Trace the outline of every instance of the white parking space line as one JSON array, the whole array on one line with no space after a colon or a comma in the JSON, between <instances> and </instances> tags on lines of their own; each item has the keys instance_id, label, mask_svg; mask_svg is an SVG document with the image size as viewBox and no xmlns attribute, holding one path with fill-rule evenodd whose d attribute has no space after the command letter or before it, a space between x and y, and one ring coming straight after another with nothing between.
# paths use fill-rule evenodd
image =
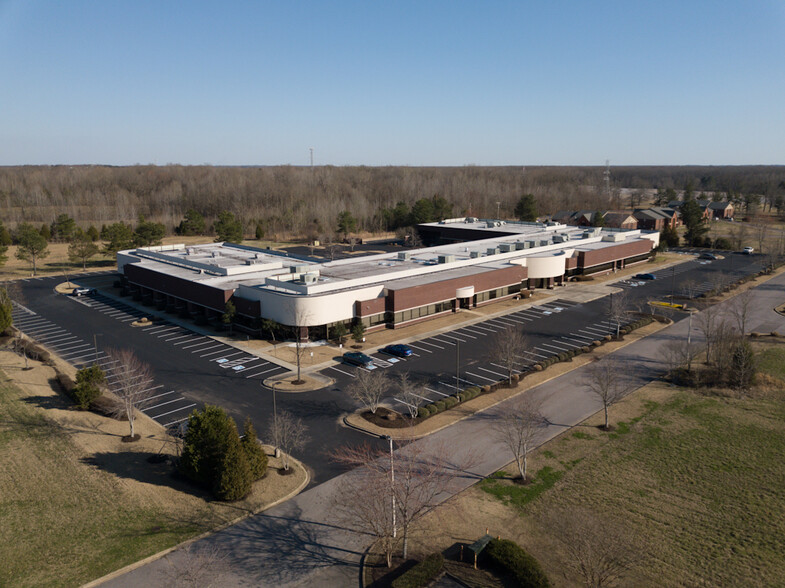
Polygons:
<instances>
[{"instance_id":1,"label":"white parking space line","mask_svg":"<svg viewBox=\"0 0 785 588\"><path fill-rule=\"evenodd\" d=\"M464 373L480 379L485 380L489 382L494 382L498 380L490 378L486 376L484 376L470 372L466 371Z\"/></svg>"},{"instance_id":2,"label":"white parking space line","mask_svg":"<svg viewBox=\"0 0 785 588\"><path fill-rule=\"evenodd\" d=\"M89 344L85 343L80 343L78 344L71 344L60 347L58 346L52 346L61 356L65 352L66 354L78 349L92 348L93 346Z\"/></svg>"},{"instance_id":3,"label":"white parking space line","mask_svg":"<svg viewBox=\"0 0 785 588\"><path fill-rule=\"evenodd\" d=\"M280 367L281 366L274 366L274 367L261 371L250 374L245 376L246 378L250 378L267 373L274 371ZM256 366L259 367L264 367L262 366ZM266 364L269 365L271 364Z\"/></svg>"},{"instance_id":4,"label":"white parking space line","mask_svg":"<svg viewBox=\"0 0 785 588\"><path fill-rule=\"evenodd\" d=\"M581 329L577 331L579 332L583 332L585 333L603 336L608 333L607 329L603 330L598 329L593 327L584 327L584 329Z\"/></svg>"},{"instance_id":5,"label":"white parking space line","mask_svg":"<svg viewBox=\"0 0 785 588\"><path fill-rule=\"evenodd\" d=\"M174 403L179 402L183 399L181 398L176 398L178 399L171 400L157 404L156 405L144 408L143 411L144 412L158 408L162 406L168 405Z\"/></svg>"},{"instance_id":6,"label":"white parking space line","mask_svg":"<svg viewBox=\"0 0 785 588\"><path fill-rule=\"evenodd\" d=\"M455 346L455 343L450 341L445 341L440 339L436 337L431 337L431 340L437 341L440 343L447 344L453 346Z\"/></svg>"},{"instance_id":7,"label":"white parking space line","mask_svg":"<svg viewBox=\"0 0 785 588\"><path fill-rule=\"evenodd\" d=\"M159 415L152 416L154 415L147 415L154 419L157 419L170 414L191 408L196 406L196 402L191 404ZM185 400L184 397L183 400Z\"/></svg>"},{"instance_id":8,"label":"white parking space line","mask_svg":"<svg viewBox=\"0 0 785 588\"><path fill-rule=\"evenodd\" d=\"M481 336L483 337L488 335L488 333L482 331L472 330L467 327L461 329L462 334L463 334L467 331L474 334L474 335ZM470 335L465 335L468 336ZM472 337L475 338L477 337Z\"/></svg>"},{"instance_id":9,"label":"white parking space line","mask_svg":"<svg viewBox=\"0 0 785 588\"><path fill-rule=\"evenodd\" d=\"M507 315L504 317L504 321L515 323L517 325L524 325L532 320L524 317L515 317L511 315ZM501 320L500 318L496 320Z\"/></svg>"},{"instance_id":10,"label":"white parking space line","mask_svg":"<svg viewBox=\"0 0 785 588\"><path fill-rule=\"evenodd\" d=\"M341 370L336 367L332 366L326 369L332 369L338 372L351 377L353 378L357 377L354 374Z\"/></svg>"},{"instance_id":11,"label":"white parking space line","mask_svg":"<svg viewBox=\"0 0 785 588\"><path fill-rule=\"evenodd\" d=\"M430 354L431 353L434 351L419 347L413 344L409 343L408 346Z\"/></svg>"},{"instance_id":12,"label":"white parking space line","mask_svg":"<svg viewBox=\"0 0 785 588\"><path fill-rule=\"evenodd\" d=\"M431 388L425 387L425 389L429 391L444 397L447 397L451 395L435 390Z\"/></svg>"},{"instance_id":13,"label":"white parking space line","mask_svg":"<svg viewBox=\"0 0 785 588\"><path fill-rule=\"evenodd\" d=\"M585 342L581 341L582 340L572 338L570 337L562 336L560 339L568 341L574 344L577 344L577 347L581 347L585 345Z\"/></svg>"},{"instance_id":14,"label":"white parking space line","mask_svg":"<svg viewBox=\"0 0 785 588\"><path fill-rule=\"evenodd\" d=\"M158 335L156 335L158 339L159 338L170 337L173 335L178 335L184 332L183 330L178 331L180 332L174 333L171 332ZM176 327L179 329L180 329L180 327Z\"/></svg>"},{"instance_id":15,"label":"white parking space line","mask_svg":"<svg viewBox=\"0 0 785 588\"><path fill-rule=\"evenodd\" d=\"M506 378L507 376L506 374L502 374L485 368L479 367L477 369L496 375L502 378Z\"/></svg>"},{"instance_id":16,"label":"white parking space line","mask_svg":"<svg viewBox=\"0 0 785 588\"><path fill-rule=\"evenodd\" d=\"M488 331L490 333L497 333L499 329L490 328L486 326L486 322L482 324L476 324L472 325L473 328L480 329L484 331Z\"/></svg>"},{"instance_id":17,"label":"white parking space line","mask_svg":"<svg viewBox=\"0 0 785 588\"><path fill-rule=\"evenodd\" d=\"M207 338L206 337L206 341L204 341L187 346L185 346L181 349L189 349L198 347L207 344L212 344L214 348L215 346L215 340ZM199 351L205 350L207 348L200 350L198 350L191 353L195 353ZM223 344L219 344L217 345L221 345Z\"/></svg>"},{"instance_id":18,"label":"white parking space line","mask_svg":"<svg viewBox=\"0 0 785 588\"><path fill-rule=\"evenodd\" d=\"M194 347L201 344L213 341L214 340L202 336L191 334L191 338L192 337L191 341L184 341L177 343L173 343L173 345L177 346L182 345L185 343L191 342L195 341L199 339L203 339L205 340L201 342L194 345L193 344ZM187 349L189 347L183 347L183 349Z\"/></svg>"},{"instance_id":19,"label":"white parking space line","mask_svg":"<svg viewBox=\"0 0 785 588\"><path fill-rule=\"evenodd\" d=\"M191 416L187 416L170 422L165 423L161 426L167 427L171 426L189 419L190 417Z\"/></svg>"},{"instance_id":20,"label":"white parking space line","mask_svg":"<svg viewBox=\"0 0 785 588\"><path fill-rule=\"evenodd\" d=\"M545 354L545 358L553 357L555 355L552 350L548 349L543 349L539 347L535 347L535 350L539 351Z\"/></svg>"},{"instance_id":21,"label":"white parking space line","mask_svg":"<svg viewBox=\"0 0 785 588\"><path fill-rule=\"evenodd\" d=\"M492 324L495 322L499 322L503 324L505 327L514 326L519 326L519 323L516 321L508 321L504 319L500 318L496 318L488 322Z\"/></svg>"},{"instance_id":22,"label":"white parking space line","mask_svg":"<svg viewBox=\"0 0 785 588\"><path fill-rule=\"evenodd\" d=\"M176 336L174 337L164 339L164 341L168 342L178 340L178 339L189 338L193 336L189 333L188 334Z\"/></svg>"},{"instance_id":23,"label":"white parking space line","mask_svg":"<svg viewBox=\"0 0 785 588\"><path fill-rule=\"evenodd\" d=\"M444 349L446 348L428 342L424 340L420 340L422 341L418 341L418 343L435 347L439 349Z\"/></svg>"},{"instance_id":24,"label":"white parking space line","mask_svg":"<svg viewBox=\"0 0 785 588\"><path fill-rule=\"evenodd\" d=\"M33 329L27 328L28 331L36 336L40 336L44 334L49 332L62 330L61 327L55 325L49 326L41 325L40 327L32 328Z\"/></svg>"},{"instance_id":25,"label":"white parking space line","mask_svg":"<svg viewBox=\"0 0 785 588\"><path fill-rule=\"evenodd\" d=\"M55 342L61 343L67 340L72 339L76 339L77 337L72 335L64 330L62 334L59 333L47 335L46 337L42 337L39 339L47 345L51 345Z\"/></svg>"},{"instance_id":26,"label":"white parking space line","mask_svg":"<svg viewBox=\"0 0 785 588\"><path fill-rule=\"evenodd\" d=\"M540 354L530 351L525 351L523 352L527 354L542 359L546 359L550 356Z\"/></svg>"},{"instance_id":27,"label":"white parking space line","mask_svg":"<svg viewBox=\"0 0 785 588\"><path fill-rule=\"evenodd\" d=\"M148 400L154 400L152 399L163 397L177 392L173 391L175 390L171 390L166 392L149 397Z\"/></svg>"},{"instance_id":28,"label":"white parking space line","mask_svg":"<svg viewBox=\"0 0 785 588\"><path fill-rule=\"evenodd\" d=\"M468 334L464 332L464 331L468 330L466 328L462 328L451 332L452 333L458 333L462 336L467 337L471 339L476 339L477 337Z\"/></svg>"},{"instance_id":29,"label":"white parking space line","mask_svg":"<svg viewBox=\"0 0 785 588\"><path fill-rule=\"evenodd\" d=\"M495 363L490 363L490 365L501 369L507 372L508 369L507 366L502 365ZM520 370L513 368L513 373L521 373ZM506 374L505 377L509 377Z\"/></svg>"},{"instance_id":30,"label":"white parking space line","mask_svg":"<svg viewBox=\"0 0 785 588\"><path fill-rule=\"evenodd\" d=\"M166 331L170 331L180 329L180 327L176 325L174 326L165 326L155 330L148 330L147 333L149 334L160 333Z\"/></svg>"},{"instance_id":31,"label":"white parking space line","mask_svg":"<svg viewBox=\"0 0 785 588\"><path fill-rule=\"evenodd\" d=\"M577 346L559 342L553 341L550 344L546 343L540 344L544 347L548 347L554 349L559 353L566 351L569 351L575 348Z\"/></svg>"},{"instance_id":32,"label":"white parking space line","mask_svg":"<svg viewBox=\"0 0 785 588\"><path fill-rule=\"evenodd\" d=\"M443 333L438 336L441 337L447 337L447 338L455 340L459 342L466 342L466 340L455 336Z\"/></svg>"},{"instance_id":33,"label":"white parking space line","mask_svg":"<svg viewBox=\"0 0 785 588\"><path fill-rule=\"evenodd\" d=\"M205 357L213 355L221 354L226 352L226 348L224 345L224 349L223 349L216 351L211 352L206 354L200 355L200 357ZM205 351L203 350L198 350L201 351ZM242 353L244 352L240 352L238 353ZM234 354L232 355L236 355L238 354Z\"/></svg>"},{"instance_id":34,"label":"white parking space line","mask_svg":"<svg viewBox=\"0 0 785 588\"><path fill-rule=\"evenodd\" d=\"M510 315L506 315L505 318L510 320L527 322L531 322L536 319L522 313L515 313Z\"/></svg>"},{"instance_id":35,"label":"white parking space line","mask_svg":"<svg viewBox=\"0 0 785 588\"><path fill-rule=\"evenodd\" d=\"M576 333L571 333L569 334L573 337L576 337L582 340L588 341L592 341L593 339L584 335L579 335Z\"/></svg>"}]
</instances>

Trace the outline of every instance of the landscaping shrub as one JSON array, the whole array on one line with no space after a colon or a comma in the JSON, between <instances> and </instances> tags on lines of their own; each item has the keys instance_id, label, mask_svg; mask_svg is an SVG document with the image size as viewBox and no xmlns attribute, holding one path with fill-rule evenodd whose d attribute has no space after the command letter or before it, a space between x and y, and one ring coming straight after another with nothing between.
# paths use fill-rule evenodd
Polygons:
<instances>
[{"instance_id":1,"label":"landscaping shrub","mask_svg":"<svg viewBox=\"0 0 785 588\"><path fill-rule=\"evenodd\" d=\"M592 345L596 347L601 345L601 342L598 340L596 340L592 342Z\"/></svg>"},{"instance_id":2,"label":"landscaping shrub","mask_svg":"<svg viewBox=\"0 0 785 588\"><path fill-rule=\"evenodd\" d=\"M589 346L585 346L581 348L581 349L583 353L589 353L591 350Z\"/></svg>"},{"instance_id":3,"label":"landscaping shrub","mask_svg":"<svg viewBox=\"0 0 785 588\"><path fill-rule=\"evenodd\" d=\"M538 372L543 370L544 369L542 364L538 363L536 364L534 364L533 369Z\"/></svg>"},{"instance_id":4,"label":"landscaping shrub","mask_svg":"<svg viewBox=\"0 0 785 588\"><path fill-rule=\"evenodd\" d=\"M194 411L189 418L179 465L180 471L193 481L210 490L218 499L230 501L241 499L250 492L253 476L249 462L240 440L234 421L221 408L208 405L201 411Z\"/></svg>"},{"instance_id":5,"label":"landscaping shrub","mask_svg":"<svg viewBox=\"0 0 785 588\"><path fill-rule=\"evenodd\" d=\"M243 436L241 440L241 444L249 464L251 475L254 481L262 478L266 473L268 465L268 459L260 444L254 427L250 418L246 418L243 429Z\"/></svg>"},{"instance_id":6,"label":"landscaping shrub","mask_svg":"<svg viewBox=\"0 0 785 588\"><path fill-rule=\"evenodd\" d=\"M511 378L511 380L513 385L518 383L520 379L520 375L518 374L513 374Z\"/></svg>"},{"instance_id":7,"label":"landscaping shrub","mask_svg":"<svg viewBox=\"0 0 785 588\"><path fill-rule=\"evenodd\" d=\"M481 390L482 390L482 393L488 393L491 391L491 387L488 385L484 385Z\"/></svg>"},{"instance_id":8,"label":"landscaping shrub","mask_svg":"<svg viewBox=\"0 0 785 588\"><path fill-rule=\"evenodd\" d=\"M59 384L65 393L70 397L72 397L73 390L75 386L75 382L70 376L61 372L57 372L57 379Z\"/></svg>"},{"instance_id":9,"label":"landscaping shrub","mask_svg":"<svg viewBox=\"0 0 785 588\"><path fill-rule=\"evenodd\" d=\"M563 353L559 353L558 358L560 362L564 362L567 361L568 357L566 352L561 352Z\"/></svg>"},{"instance_id":10,"label":"landscaping shrub","mask_svg":"<svg viewBox=\"0 0 785 588\"><path fill-rule=\"evenodd\" d=\"M446 399L440 399L442 400L438 400L435 404L438 408L438 412L443 412L447 407Z\"/></svg>"},{"instance_id":11,"label":"landscaping shrub","mask_svg":"<svg viewBox=\"0 0 785 588\"><path fill-rule=\"evenodd\" d=\"M451 396L439 401L443 402L445 406L445 410L449 409L457 405L458 401L456 397Z\"/></svg>"},{"instance_id":12,"label":"landscaping shrub","mask_svg":"<svg viewBox=\"0 0 785 588\"><path fill-rule=\"evenodd\" d=\"M775 338L780 336L780 334L778 332L774 331L773 330L770 334L771 337L775 337Z\"/></svg>"},{"instance_id":13,"label":"landscaping shrub","mask_svg":"<svg viewBox=\"0 0 785 588\"><path fill-rule=\"evenodd\" d=\"M471 399L475 398L480 395L481 391L479 387L469 387L471 388L467 388L465 392L469 395L469 399Z\"/></svg>"},{"instance_id":14,"label":"landscaping shrub","mask_svg":"<svg viewBox=\"0 0 785 588\"><path fill-rule=\"evenodd\" d=\"M444 559L441 553L435 553L430 555L400 576L391 583L392 588L419 588L425 586L435 578L441 572L444 563Z\"/></svg>"},{"instance_id":15,"label":"landscaping shrub","mask_svg":"<svg viewBox=\"0 0 785 588\"><path fill-rule=\"evenodd\" d=\"M430 413L430 409L428 406L418 407L417 416L419 418L426 418L430 416L431 412Z\"/></svg>"},{"instance_id":16,"label":"landscaping shrub","mask_svg":"<svg viewBox=\"0 0 785 588\"><path fill-rule=\"evenodd\" d=\"M550 586L550 582L536 559L514 542L509 540L493 539L488 544L482 554L492 568L504 573L508 573L514 577L519 586L527 588L545 588Z\"/></svg>"}]
</instances>

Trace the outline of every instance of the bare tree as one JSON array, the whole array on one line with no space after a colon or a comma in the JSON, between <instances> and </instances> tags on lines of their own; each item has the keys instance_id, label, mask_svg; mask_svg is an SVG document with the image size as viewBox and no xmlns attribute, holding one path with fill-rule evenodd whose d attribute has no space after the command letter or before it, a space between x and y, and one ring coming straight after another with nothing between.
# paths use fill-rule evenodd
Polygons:
<instances>
[{"instance_id":1,"label":"bare tree","mask_svg":"<svg viewBox=\"0 0 785 588\"><path fill-rule=\"evenodd\" d=\"M516 371L516 366L521 363L521 360L530 346L525 335L520 327L509 327L497 333L490 345L489 354L491 361L497 362L507 371L509 384L511 384L513 376Z\"/></svg>"},{"instance_id":2,"label":"bare tree","mask_svg":"<svg viewBox=\"0 0 785 588\"><path fill-rule=\"evenodd\" d=\"M687 298L691 300L695 298L698 293L699 285L696 281L692 279L687 279L682 285L682 294Z\"/></svg>"},{"instance_id":3,"label":"bare tree","mask_svg":"<svg viewBox=\"0 0 785 588\"><path fill-rule=\"evenodd\" d=\"M277 414L272 416L269 421L270 440L272 445L281 450L281 457L284 471L288 471L290 464L290 457L293 452L302 450L305 446L309 438L308 433L308 428L300 418L296 417L286 410L280 410Z\"/></svg>"},{"instance_id":4,"label":"bare tree","mask_svg":"<svg viewBox=\"0 0 785 588\"><path fill-rule=\"evenodd\" d=\"M432 441L419 440L397 451L393 455L383 448L364 446L357 448L343 448L332 455L333 459L346 466L360 468L352 483L356 484L366 476L364 484L379 484L373 488L382 488L385 481L389 486L390 507L396 518L389 517L393 523L393 538L400 536L402 543L402 557L408 558L408 539L412 531L425 515L442 501L458 478L464 475L474 462L471 454L457 459L455 449ZM379 501L379 494L360 495L355 491L337 498L344 503L344 508L374 513L379 516L379 509L371 509L366 505L351 502L352 498L364 501Z\"/></svg>"},{"instance_id":5,"label":"bare tree","mask_svg":"<svg viewBox=\"0 0 785 588\"><path fill-rule=\"evenodd\" d=\"M152 371L149 365L141 361L131 349L107 349L106 354L113 363L112 381L108 385L119 401L115 406L114 414L128 419L130 430L128 439L135 442L139 437L135 432L136 411L142 409L149 401L153 393L152 378Z\"/></svg>"},{"instance_id":6,"label":"bare tree","mask_svg":"<svg viewBox=\"0 0 785 588\"><path fill-rule=\"evenodd\" d=\"M748 324L753 307L754 295L751 289L747 289L734 297L729 307L729 311L741 336L745 335Z\"/></svg>"},{"instance_id":7,"label":"bare tree","mask_svg":"<svg viewBox=\"0 0 785 588\"><path fill-rule=\"evenodd\" d=\"M588 373L585 379L585 383L593 394L602 402L604 413L604 429L607 430L609 426L609 419L608 415L609 407L623 398L629 392L629 384L625 374L625 368L611 355L595 362L588 368Z\"/></svg>"},{"instance_id":8,"label":"bare tree","mask_svg":"<svg viewBox=\"0 0 785 588\"><path fill-rule=\"evenodd\" d=\"M527 461L528 453L533 449L536 436L546 423L540 411L540 405L529 396L525 396L506 409L501 417L494 425L494 430L496 438L503 443L512 453L523 482L527 481Z\"/></svg>"},{"instance_id":9,"label":"bare tree","mask_svg":"<svg viewBox=\"0 0 785 588\"><path fill-rule=\"evenodd\" d=\"M609 297L608 315L611 322L615 324L616 328L616 337L619 338L621 324L626 318L629 312L629 301L628 290L622 290L618 292L613 292Z\"/></svg>"},{"instance_id":10,"label":"bare tree","mask_svg":"<svg viewBox=\"0 0 785 588\"><path fill-rule=\"evenodd\" d=\"M347 388L350 397L359 403L373 414L375 414L382 400L389 389L390 385L388 378L382 371L378 370L371 371L365 370L357 370L356 377Z\"/></svg>"},{"instance_id":11,"label":"bare tree","mask_svg":"<svg viewBox=\"0 0 785 588\"><path fill-rule=\"evenodd\" d=\"M294 339L294 344L295 358L297 369L297 377L293 384L303 384L304 382L301 377L301 367L303 359L308 351L308 347L305 344L308 336L302 336L308 331L308 325L311 321L311 313L308 311L296 306L296 303L293 299L290 303L294 321L292 328Z\"/></svg>"},{"instance_id":12,"label":"bare tree","mask_svg":"<svg viewBox=\"0 0 785 588\"><path fill-rule=\"evenodd\" d=\"M393 514L397 509L394 502L393 479L392 472L383 467L363 467L374 460L385 460L386 456L381 455L379 451L365 444L357 448L343 447L333 454L334 461L355 467L345 474L340 493L336 494L333 500L333 511L342 523L358 531L367 533L377 540L377 545L382 549L388 568L392 566L392 559L398 543L396 521Z\"/></svg>"},{"instance_id":13,"label":"bare tree","mask_svg":"<svg viewBox=\"0 0 785 588\"><path fill-rule=\"evenodd\" d=\"M626 525L618 521L611 520L606 516L600 517L589 511L581 508L573 508L569 510L551 510L542 517L544 525L554 530L558 539L565 547L569 556L564 563L575 571L583 580L584 585L590 588L599 588L618 584L629 571L640 564L646 550L639 536Z\"/></svg>"},{"instance_id":14,"label":"bare tree","mask_svg":"<svg viewBox=\"0 0 785 588\"><path fill-rule=\"evenodd\" d=\"M407 372L403 372L398 375L397 392L395 397L399 402L405 406L411 421L417 417L419 409L427 399L418 393L420 391L411 380Z\"/></svg>"},{"instance_id":15,"label":"bare tree","mask_svg":"<svg viewBox=\"0 0 785 588\"><path fill-rule=\"evenodd\" d=\"M180 549L165 557L168 567L162 571L163 578L163 585L167 588L191 588L195 586L206 588L220 587L224 585L224 577L228 571L227 554L214 544L202 545L192 543L184 548Z\"/></svg>"},{"instance_id":16,"label":"bare tree","mask_svg":"<svg viewBox=\"0 0 785 588\"><path fill-rule=\"evenodd\" d=\"M717 272L711 277L711 282L712 288L714 295L719 295L723 293L725 289L728 284L728 277L722 272Z\"/></svg>"},{"instance_id":17,"label":"bare tree","mask_svg":"<svg viewBox=\"0 0 785 588\"><path fill-rule=\"evenodd\" d=\"M706 361L708 364L711 360L712 349L715 342L717 325L720 317L720 309L716 306L709 306L697 315L697 327L704 337L705 341L706 355Z\"/></svg>"},{"instance_id":18,"label":"bare tree","mask_svg":"<svg viewBox=\"0 0 785 588\"><path fill-rule=\"evenodd\" d=\"M763 253L767 235L768 231L768 226L764 221L759 221L754 227L757 240L758 248L759 253Z\"/></svg>"}]
</instances>

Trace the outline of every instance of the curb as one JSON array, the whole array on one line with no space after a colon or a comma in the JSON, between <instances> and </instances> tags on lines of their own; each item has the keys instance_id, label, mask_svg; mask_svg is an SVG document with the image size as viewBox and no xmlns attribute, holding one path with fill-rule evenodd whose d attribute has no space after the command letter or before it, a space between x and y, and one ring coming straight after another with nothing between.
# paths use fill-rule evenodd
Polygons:
<instances>
[{"instance_id":1,"label":"curb","mask_svg":"<svg viewBox=\"0 0 785 588\"><path fill-rule=\"evenodd\" d=\"M588 364L581 364L573 367L560 374L552 376L533 386L528 387L512 394L508 398L499 399L487 406L474 411L455 420L447 423L433 430L417 435L405 436L397 437L394 432L401 429L390 429L385 433L377 433L348 422L349 415L343 417L343 422L349 427L358 431L377 438L382 434L386 434L396 441L404 441L417 440L428 436L443 430L477 414L481 413L496 406L501 403L514 398L530 390L583 367ZM628 345L641 340L673 324L672 320L670 323L656 323L662 326L655 331L647 335L634 340L623 340L624 344L609 352L605 355L609 355ZM590 361L594 360L594 356L590 356Z\"/></svg>"},{"instance_id":2,"label":"curb","mask_svg":"<svg viewBox=\"0 0 785 588\"><path fill-rule=\"evenodd\" d=\"M291 460L299 465L305 473L305 478L302 484L288 494L266 505L257 511L245 514L233 520L227 522L217 527L147 557L87 583L83 584L81 588L93 588L152 562L156 561L177 550L214 534L274 507L296 496L310 483L310 474L304 464L290 455Z\"/></svg>"}]
</instances>

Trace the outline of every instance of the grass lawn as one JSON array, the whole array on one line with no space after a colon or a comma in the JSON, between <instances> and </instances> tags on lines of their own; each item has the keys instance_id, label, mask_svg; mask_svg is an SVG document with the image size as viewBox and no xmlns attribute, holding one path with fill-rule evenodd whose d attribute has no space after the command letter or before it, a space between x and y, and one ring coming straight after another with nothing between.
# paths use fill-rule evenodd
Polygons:
<instances>
[{"instance_id":1,"label":"grass lawn","mask_svg":"<svg viewBox=\"0 0 785 588\"><path fill-rule=\"evenodd\" d=\"M634 398L611 410L624 416L612 435L584 426L577 435L569 432L542 447L534 456L535 481L524 487L513 484L501 473L478 484L481 492L496 498L520 515L520 527L526 529L523 543L541 562L557 584L576 580L562 575L562 563L567 557L555 540L559 531L541 523L541 516L555 509L586 508L606 518L612 524L625 526L645 541L644 561L627 580L627 585L778 585L785 576L785 394L781 382L773 388L769 380L767 389L742 400L717 396L706 396L656 383L636 393ZM779 340L760 352L762 371L780 379L785 376L785 344Z\"/></svg>"},{"instance_id":2,"label":"grass lawn","mask_svg":"<svg viewBox=\"0 0 785 588\"><path fill-rule=\"evenodd\" d=\"M21 370L23 360L4 350L0 357L0 481L0 586L77 586L170 547L182 541L257 510L289 492L307 478L299 465L294 476L281 476L271 469L246 500L231 504L215 502L189 484L173 476L170 464L150 464L146 458L162 450L172 453L171 444L163 445L161 428L144 416L137 421L144 439L134 444L120 443L120 437L127 433L128 425L92 413L69 410L68 402L50 388L53 369L38 364L30 371ZM278 460L270 459L271 468L279 465ZM23 381L18 385L8 377Z\"/></svg>"}]
</instances>

